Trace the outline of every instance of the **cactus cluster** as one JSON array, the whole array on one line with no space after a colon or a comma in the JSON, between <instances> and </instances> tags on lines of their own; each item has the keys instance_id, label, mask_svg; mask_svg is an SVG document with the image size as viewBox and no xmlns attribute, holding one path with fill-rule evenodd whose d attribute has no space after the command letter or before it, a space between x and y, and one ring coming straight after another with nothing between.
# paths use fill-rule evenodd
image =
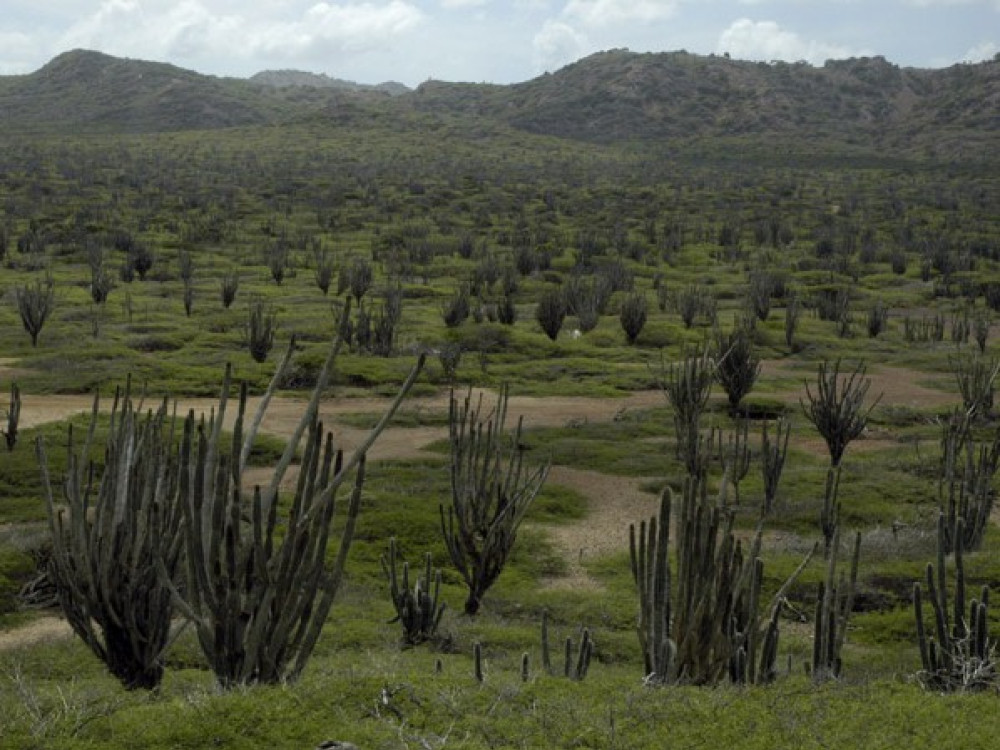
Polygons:
<instances>
[{"instance_id":1,"label":"cactus cluster","mask_svg":"<svg viewBox=\"0 0 1000 750\"><path fill-rule=\"evenodd\" d=\"M962 544L966 551L977 549L981 544L991 515L995 494L991 483L1000 465L1000 434L995 434L991 442L980 442L975 439L972 428L974 415L967 412L955 415L945 423L941 437L942 457L939 490L939 510L945 516L943 544L947 555L955 548L958 532L958 520L962 521Z\"/></svg>"},{"instance_id":2,"label":"cactus cluster","mask_svg":"<svg viewBox=\"0 0 1000 750\"><path fill-rule=\"evenodd\" d=\"M293 340L251 420L247 414L248 390L242 385L229 448L222 443L232 374L227 368L217 409L207 421L190 411L179 430L177 418L167 416L167 402L143 420L126 392L115 403L102 472L89 464L98 416L97 399L82 453L77 455L71 432L69 472L64 491L66 508L57 504L49 479L44 446L38 443L53 541L51 572L63 608L73 628L127 687L155 687L162 675L162 653L168 644L174 607L193 624L204 655L222 687L293 680L301 673L314 647L340 584L360 505L366 453L391 418L423 367L421 356L384 416L350 458L344 457L318 419L319 403L341 344L336 337L308 405L267 486L248 492L243 478L250 451L268 405L292 356ZM305 435L306 439L297 484L286 517L278 521L278 488ZM327 552L339 488L352 484L336 558L328 565Z\"/></svg>"},{"instance_id":3,"label":"cactus cluster","mask_svg":"<svg viewBox=\"0 0 1000 750\"><path fill-rule=\"evenodd\" d=\"M589 628L581 628L579 645L575 644L571 636L567 636L563 643L563 662L562 675L566 678L579 681L584 679L588 672L594 648L594 643L591 637ZM548 613L543 611L541 627L541 648L543 669L550 675L555 675L556 671L553 665L550 645L548 619ZM527 654L523 654L522 663L522 677L527 673Z\"/></svg>"},{"instance_id":4,"label":"cactus cluster","mask_svg":"<svg viewBox=\"0 0 1000 750\"><path fill-rule=\"evenodd\" d=\"M504 429L509 391L505 385L500 392L496 407L489 415L482 415L482 397L473 407L471 390L460 407L453 391L450 400L449 427L451 451L451 479L452 501L446 511L444 504L440 505L441 529L452 561L465 581L469 592L464 608L466 614L473 615L478 611L482 598L498 577L512 549L520 523L533 500L541 489L548 474L548 463L531 469L525 465L521 437L522 424L520 420L512 435L506 435Z\"/></svg>"},{"instance_id":5,"label":"cactus cluster","mask_svg":"<svg viewBox=\"0 0 1000 750\"><path fill-rule=\"evenodd\" d=\"M818 586L814 626L814 635L812 661L810 672L815 682L839 678L842 666L841 652L846 638L847 626L852 610L856 588L861 541L860 531L855 535L849 576L837 575L837 566L840 544L839 526L834 533L832 543L827 555L827 569L825 579Z\"/></svg>"},{"instance_id":6,"label":"cactus cluster","mask_svg":"<svg viewBox=\"0 0 1000 750\"><path fill-rule=\"evenodd\" d=\"M393 622L399 621L403 630L403 641L408 645L416 645L433 637L439 625L446 607L445 603L440 600L440 591L442 578L440 569L432 573L431 555L428 551L425 556L423 577L417 579L412 590L410 588L408 563L403 561L400 575L397 564L398 550L394 536L390 541L387 555L383 555L380 560L383 571L390 585L390 596L396 612Z\"/></svg>"},{"instance_id":7,"label":"cactus cluster","mask_svg":"<svg viewBox=\"0 0 1000 750\"><path fill-rule=\"evenodd\" d=\"M191 464L179 462L173 447L175 420L168 418L166 401L146 417L141 417L128 387L115 398L100 476L91 462L98 419L99 400L95 397L89 428L80 451L71 428L68 447L69 465L60 503L56 499L49 474L45 448L40 438L36 442L52 538L52 553L47 570L70 627L126 688L154 688L163 675L163 653L169 643L174 604L169 578L175 575L181 556L181 514L175 498L182 477Z\"/></svg>"},{"instance_id":8,"label":"cactus cluster","mask_svg":"<svg viewBox=\"0 0 1000 750\"><path fill-rule=\"evenodd\" d=\"M659 515L630 529L630 556L632 572L640 598L639 636L647 681L656 684L687 683L713 685L728 677L735 683L767 683L776 675L778 619L785 593L811 557L811 552L774 597L766 618L762 618L760 591L764 566L760 559L761 529L754 536L746 553L733 531L733 515L707 499L706 484L691 476L685 482L677 526L676 575L670 565L669 538L672 494L668 487L661 497Z\"/></svg>"},{"instance_id":9,"label":"cactus cluster","mask_svg":"<svg viewBox=\"0 0 1000 750\"><path fill-rule=\"evenodd\" d=\"M931 563L927 564L926 577L928 597L933 613L930 634L924 622L923 592L919 582L914 583L913 596L917 636L922 668L916 677L924 687L937 691L962 691L1000 688L1000 680L994 656L996 642L990 638L988 624L989 586L983 586L979 600L973 598L967 605L962 537L960 532L956 537L954 551L955 582L951 612L949 606L945 564L945 517L940 515L938 525L937 568ZM960 531L963 522L959 518L958 525Z\"/></svg>"}]
</instances>

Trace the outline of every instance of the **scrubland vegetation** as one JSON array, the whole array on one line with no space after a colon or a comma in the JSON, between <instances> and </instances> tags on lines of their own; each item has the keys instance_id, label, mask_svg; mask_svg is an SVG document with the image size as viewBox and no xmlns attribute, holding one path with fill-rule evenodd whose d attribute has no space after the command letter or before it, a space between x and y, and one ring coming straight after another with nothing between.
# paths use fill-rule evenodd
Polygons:
<instances>
[{"instance_id":1,"label":"scrubland vegetation","mask_svg":"<svg viewBox=\"0 0 1000 750\"><path fill-rule=\"evenodd\" d=\"M991 592L1000 581L999 542L992 512L1000 435L993 395L997 366L994 318L1000 308L1000 186L993 165L834 147L774 152L734 136L680 149L663 144L596 145L517 132L505 125L414 110L403 127L374 118L362 132L318 119L285 126L126 136L9 137L0 150L0 388L12 393L0 470L0 626L0 745L21 748L311 747L332 738L365 747L874 747L993 746L998 727ZM185 508L149 527L166 549L122 554L148 572L160 612L150 668L130 683L75 636L18 644L12 637L47 617L24 601L51 598L51 581L86 577L51 542L67 524L79 538L105 527L96 485L86 501L89 456L98 481L133 429L211 481L212 513ZM502 533L492 538L454 494L456 445L476 422L460 405L469 386L540 400L578 396L582 410L556 423L531 417L471 451L496 455L493 470L463 473L457 486L519 501L489 508ZM147 423L143 414L167 396L217 404L227 364L234 368L228 407L268 392L302 406L302 446L246 424L172 420L170 402ZM427 360L388 429L419 432L425 451L380 460L337 458L309 406L312 390L340 404L333 431L376 429L382 412L422 356ZM645 511L601 532L621 546L559 546L555 531L586 527L597 506L617 499L588 497L585 478L571 487L548 479L530 503L548 465L612 476L649 496ZM129 375L132 403L116 411L39 423L31 404L85 404L99 390L105 403ZM313 527L294 545L297 519L319 498L330 525ZM589 419L589 399L630 405ZM230 638L252 629L256 663ZM264 492L231 494L252 469ZM38 438L50 478L51 512L34 447ZM285 463L304 469L292 483L271 479ZM320 595L314 603L290 595L299 585ZM487 394L479 415L484 421L498 402ZM275 613L272 581L287 595ZM323 492L345 482L338 505ZM304 557L303 580L285 576ZM628 398L662 390L639 406Z\"/></svg>"}]
</instances>

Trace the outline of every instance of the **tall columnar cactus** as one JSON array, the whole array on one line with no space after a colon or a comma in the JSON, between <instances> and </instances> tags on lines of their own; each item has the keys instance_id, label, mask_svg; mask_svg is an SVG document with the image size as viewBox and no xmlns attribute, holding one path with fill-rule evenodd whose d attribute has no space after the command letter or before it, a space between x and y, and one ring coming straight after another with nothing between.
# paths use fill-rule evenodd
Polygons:
<instances>
[{"instance_id":1,"label":"tall columnar cactus","mask_svg":"<svg viewBox=\"0 0 1000 750\"><path fill-rule=\"evenodd\" d=\"M711 392L716 370L716 364L705 347L699 355L692 351L686 353L683 360L668 366L661 365L664 391L674 413L674 423L677 442L677 455L684 463L689 476L695 475L702 464L700 460L700 420Z\"/></svg>"},{"instance_id":2,"label":"tall columnar cactus","mask_svg":"<svg viewBox=\"0 0 1000 750\"><path fill-rule=\"evenodd\" d=\"M469 592L464 609L468 615L475 615L486 592L498 578L514 544L518 528L531 503L541 489L548 474L548 463L532 469L525 466L521 438L522 420L511 435L504 434L509 390L504 385L499 395L495 409L489 415L481 415L482 397L473 408L471 390L460 407L453 391L450 402L449 425L451 452L451 481L452 499L450 507L440 506L441 529L452 561L464 579Z\"/></svg>"},{"instance_id":3,"label":"tall columnar cactus","mask_svg":"<svg viewBox=\"0 0 1000 750\"><path fill-rule=\"evenodd\" d=\"M434 636L447 605L440 601L441 571L437 569L432 576L431 554L425 554L425 568L423 577L417 579L411 591L409 580L409 564L404 561L400 572L397 565L398 553L395 537L390 538L388 554L381 557L382 568L390 585L390 594L397 616L393 621L399 621L403 629L403 640L408 645L417 645Z\"/></svg>"},{"instance_id":4,"label":"tall columnar cactus","mask_svg":"<svg viewBox=\"0 0 1000 750\"><path fill-rule=\"evenodd\" d=\"M648 683L663 684L681 682L712 685L727 677L737 683L762 683L772 680L776 673L779 610L787 590L811 557L812 552L778 591L762 626L760 594L764 565L759 558L762 534L759 528L746 555L734 532L732 513L722 511L718 503L709 503L704 482L687 478L677 525L677 570L675 576L670 565L669 532L672 498L669 488L662 495L659 516L630 529L630 561L640 600L638 632Z\"/></svg>"},{"instance_id":5,"label":"tall columnar cactus","mask_svg":"<svg viewBox=\"0 0 1000 750\"><path fill-rule=\"evenodd\" d=\"M791 428L787 421L783 419L779 419L776 424L775 436L772 442L766 421L762 428L761 472L763 481L764 493L762 511L765 515L772 511L787 454Z\"/></svg>"},{"instance_id":6,"label":"tall columnar cactus","mask_svg":"<svg viewBox=\"0 0 1000 750\"><path fill-rule=\"evenodd\" d=\"M725 480L734 489L734 504L739 505L741 500L740 491L740 485L749 472L752 457L749 445L749 419L740 419L736 425L733 431L725 440L722 446L723 457L722 461Z\"/></svg>"},{"instance_id":7,"label":"tall columnar cactus","mask_svg":"<svg viewBox=\"0 0 1000 750\"><path fill-rule=\"evenodd\" d=\"M574 643L572 636L567 636L564 642L562 675L573 680L583 680L588 672L593 653L594 644L588 628L582 628L580 635L580 642L578 648ZM551 655L547 612L543 612L541 627L542 664L545 671L551 675L555 674Z\"/></svg>"},{"instance_id":8,"label":"tall columnar cactus","mask_svg":"<svg viewBox=\"0 0 1000 750\"><path fill-rule=\"evenodd\" d=\"M16 383L12 383L9 406L4 415L6 423L5 429L1 431L8 451L13 451L17 441L21 407L21 396L19 387Z\"/></svg>"},{"instance_id":9,"label":"tall columnar cactus","mask_svg":"<svg viewBox=\"0 0 1000 750\"><path fill-rule=\"evenodd\" d=\"M958 519L962 520L963 546L965 550L976 550L981 545L991 514L994 501L993 479L1000 465L1000 435L995 435L991 443L977 442L970 427L974 416L967 412L947 421L942 438L942 462L939 486L939 508L945 519L943 543L947 554L953 550L958 532Z\"/></svg>"},{"instance_id":10,"label":"tall columnar cactus","mask_svg":"<svg viewBox=\"0 0 1000 750\"><path fill-rule=\"evenodd\" d=\"M825 580L819 584L815 614L813 650L811 672L813 680L817 682L839 678L842 666L841 652L846 636L847 626L853 606L856 587L861 540L861 535L858 531L855 536L849 577L845 578L841 572L839 578L836 571L840 542L839 526L835 532L827 560L827 570Z\"/></svg>"},{"instance_id":11,"label":"tall columnar cactus","mask_svg":"<svg viewBox=\"0 0 1000 750\"><path fill-rule=\"evenodd\" d=\"M839 498L840 468L829 467L826 475L824 495L820 509L819 526L824 538L825 553L829 554L839 522L841 504Z\"/></svg>"},{"instance_id":12,"label":"tall columnar cactus","mask_svg":"<svg viewBox=\"0 0 1000 750\"><path fill-rule=\"evenodd\" d=\"M184 518L186 574L184 592L175 590L181 611L193 622L203 651L222 688L255 683L274 683L296 679L307 663L339 588L359 511L367 451L390 420L424 364L422 356L378 424L350 458L346 460L318 419L318 408L341 343L338 336L321 371L311 399L266 488L256 487L249 497L242 482L250 451L270 399L291 356L291 345L250 422L246 423L247 387L241 388L231 447L227 453L221 439L230 381L227 371L217 411L207 425L199 425L182 462L191 468L181 474L179 500ZM296 487L285 519L278 523L278 489L305 433L307 437ZM327 564L327 549L340 488L352 482L335 562Z\"/></svg>"},{"instance_id":13,"label":"tall columnar cactus","mask_svg":"<svg viewBox=\"0 0 1000 750\"><path fill-rule=\"evenodd\" d=\"M937 570L932 563L927 564L926 581L933 617L929 633L924 621L923 591L919 582L914 582L913 595L917 635L922 667L917 676L924 688L937 691L955 691L996 689L1000 681L994 656L996 642L989 637L988 622L989 586L983 586L980 599L973 598L967 606L962 539L962 533L957 534L954 551L955 579L952 610L950 614L946 581L944 540L946 520L941 515L938 524Z\"/></svg>"},{"instance_id":14,"label":"tall columnar cactus","mask_svg":"<svg viewBox=\"0 0 1000 750\"><path fill-rule=\"evenodd\" d=\"M63 505L57 502L50 481L45 450L41 437L36 442L52 537L52 554L48 569L64 613L74 631L128 689L157 687L163 674L163 653L169 643L173 606L170 579L176 572L180 560L182 514L175 500L180 478L189 468L189 449L174 450L175 420L168 417L166 401L155 413L140 418L127 390L115 399L101 472L96 471L90 459L98 418L98 401L95 397L90 426L80 453L71 429L68 449L69 465L63 491ZM181 443L190 448L192 420L188 420Z\"/></svg>"}]
</instances>

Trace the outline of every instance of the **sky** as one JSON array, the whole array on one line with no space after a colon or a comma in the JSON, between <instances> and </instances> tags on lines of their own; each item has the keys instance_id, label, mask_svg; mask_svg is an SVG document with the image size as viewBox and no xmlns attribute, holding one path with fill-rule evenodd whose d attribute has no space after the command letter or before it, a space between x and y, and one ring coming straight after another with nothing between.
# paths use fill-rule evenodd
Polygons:
<instances>
[{"instance_id":1,"label":"sky","mask_svg":"<svg viewBox=\"0 0 1000 750\"><path fill-rule=\"evenodd\" d=\"M507 84L527 80L597 51L624 47L636 52L686 51L702 54L728 54L737 59L801 61L821 66L826 59L879 55L902 66L935 67L991 59L1000 52L1000 0L275 0L4 0L0 23L0 75L21 74L36 70L61 52L82 47L122 57L167 62L210 75L246 77L265 69L299 69L368 84L394 80L414 87L429 79Z\"/></svg>"}]
</instances>

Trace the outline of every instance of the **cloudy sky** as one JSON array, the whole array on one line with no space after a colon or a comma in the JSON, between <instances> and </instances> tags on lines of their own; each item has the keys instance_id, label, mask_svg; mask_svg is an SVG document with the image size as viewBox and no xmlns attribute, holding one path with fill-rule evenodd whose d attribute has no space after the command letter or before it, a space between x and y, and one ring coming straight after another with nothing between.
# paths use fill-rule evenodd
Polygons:
<instances>
[{"instance_id":1,"label":"cloudy sky","mask_svg":"<svg viewBox=\"0 0 1000 750\"><path fill-rule=\"evenodd\" d=\"M427 79L506 83L525 80L599 50L623 46L635 51L686 50L703 54L727 52L739 59L805 61L821 65L825 59L879 54L903 66L936 67L991 58L1000 51L1000 0L4 0L0 26L0 74L30 73L57 54L73 48L97 49L117 56L164 61L211 75L247 76L264 69L295 68L368 83L395 80L414 86Z\"/></svg>"}]
</instances>

